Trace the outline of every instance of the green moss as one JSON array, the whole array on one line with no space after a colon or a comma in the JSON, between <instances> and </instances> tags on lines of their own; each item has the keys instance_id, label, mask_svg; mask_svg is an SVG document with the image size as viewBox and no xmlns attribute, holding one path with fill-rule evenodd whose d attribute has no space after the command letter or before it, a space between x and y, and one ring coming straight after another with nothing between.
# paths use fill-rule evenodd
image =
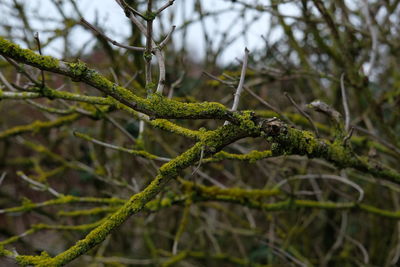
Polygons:
<instances>
[{"instance_id":1,"label":"green moss","mask_svg":"<svg viewBox=\"0 0 400 267\"><path fill-rule=\"evenodd\" d=\"M43 56L39 55L32 51L28 49L23 49L18 45L11 42L7 40L0 36L0 54L8 56L18 61L26 62L39 68L48 70L55 69L59 69L59 61L51 56Z\"/></svg>"},{"instance_id":2,"label":"green moss","mask_svg":"<svg viewBox=\"0 0 400 267\"><path fill-rule=\"evenodd\" d=\"M154 126L154 127L162 129L172 133L178 134L195 140L200 140L201 132L199 131L192 130L182 127L167 120L163 119L156 119L149 122Z\"/></svg>"},{"instance_id":3,"label":"green moss","mask_svg":"<svg viewBox=\"0 0 400 267\"><path fill-rule=\"evenodd\" d=\"M157 93L153 93L148 96L148 99L138 102L138 108L142 110L147 110L152 114L156 115L163 118L188 118L186 119L195 118L211 118L222 119L226 118L227 110L224 105L217 103L213 102L191 103L185 103L179 102L175 100L169 99Z\"/></svg>"},{"instance_id":4,"label":"green moss","mask_svg":"<svg viewBox=\"0 0 400 267\"><path fill-rule=\"evenodd\" d=\"M146 61L150 61L152 58L152 54L146 51L145 51L143 55L143 56Z\"/></svg>"},{"instance_id":5,"label":"green moss","mask_svg":"<svg viewBox=\"0 0 400 267\"><path fill-rule=\"evenodd\" d=\"M16 257L16 259L17 263L23 266L27 266L32 265L39 267L43 267L58 266L53 260L46 252L42 252L40 256L32 256L20 255Z\"/></svg>"},{"instance_id":6,"label":"green moss","mask_svg":"<svg viewBox=\"0 0 400 267\"><path fill-rule=\"evenodd\" d=\"M259 151L254 150L246 154L236 154L230 153L223 151L221 151L217 153L211 158L204 160L204 162L213 162L222 160L227 159L245 161L249 161L250 163L254 163L259 160L272 156L272 152L271 150Z\"/></svg>"},{"instance_id":7,"label":"green moss","mask_svg":"<svg viewBox=\"0 0 400 267\"><path fill-rule=\"evenodd\" d=\"M4 249L4 246L2 245L0 245L0 257L7 256L12 256L13 253L11 251Z\"/></svg>"},{"instance_id":8,"label":"green moss","mask_svg":"<svg viewBox=\"0 0 400 267\"><path fill-rule=\"evenodd\" d=\"M85 75L88 70L88 68L86 64L85 63L78 60L78 62L72 63L67 63L67 67L68 66L70 71L74 77L79 77Z\"/></svg>"},{"instance_id":9,"label":"green moss","mask_svg":"<svg viewBox=\"0 0 400 267\"><path fill-rule=\"evenodd\" d=\"M193 188L194 191L201 192L201 195L208 197L213 197L229 199L236 199L238 200L242 198L248 198L257 199L270 196L277 195L281 193L281 191L277 189L248 189L250 190L239 188L223 188L212 186L196 185L190 182L184 181L180 181L184 184L185 188Z\"/></svg>"},{"instance_id":10,"label":"green moss","mask_svg":"<svg viewBox=\"0 0 400 267\"><path fill-rule=\"evenodd\" d=\"M47 122L40 121L36 121L30 124L21 126L17 126L6 130L2 132L0 132L0 140L9 137L25 133L32 132L36 133L42 130L58 127L65 124L70 123L78 119L81 115L77 114L73 114L71 115L63 116L53 121L45 121Z\"/></svg>"}]
</instances>

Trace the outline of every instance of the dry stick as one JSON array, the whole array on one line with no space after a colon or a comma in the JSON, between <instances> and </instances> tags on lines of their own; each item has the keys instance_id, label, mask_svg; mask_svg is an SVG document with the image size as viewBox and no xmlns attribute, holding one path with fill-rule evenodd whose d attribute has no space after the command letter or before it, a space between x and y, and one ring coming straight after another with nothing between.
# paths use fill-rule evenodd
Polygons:
<instances>
[{"instance_id":1,"label":"dry stick","mask_svg":"<svg viewBox=\"0 0 400 267\"><path fill-rule=\"evenodd\" d=\"M319 133L317 128L310 116L299 107L290 95L286 92L284 92L284 94L290 101L293 105L298 111L299 112L308 120L314 129L315 133L317 138L319 138Z\"/></svg>"},{"instance_id":2,"label":"dry stick","mask_svg":"<svg viewBox=\"0 0 400 267\"><path fill-rule=\"evenodd\" d=\"M0 186L2 184L7 174L8 173L4 171L0 177Z\"/></svg>"},{"instance_id":3,"label":"dry stick","mask_svg":"<svg viewBox=\"0 0 400 267\"><path fill-rule=\"evenodd\" d=\"M266 106L270 109L276 113L283 119L289 123L290 125L294 126L294 123L286 116L275 107L259 96L246 85L244 85L243 88L255 98L261 102L261 104L265 105ZM233 84L235 83L231 82L225 81L207 72L202 72L211 78L216 80L231 87L233 87ZM232 80L234 78L226 74L223 74L223 76L224 76Z\"/></svg>"},{"instance_id":4,"label":"dry stick","mask_svg":"<svg viewBox=\"0 0 400 267\"><path fill-rule=\"evenodd\" d=\"M162 40L158 46L159 49L162 50L164 48L171 38L172 34L176 28L176 25L173 25L170 31L164 39L163 42Z\"/></svg>"},{"instance_id":5,"label":"dry stick","mask_svg":"<svg viewBox=\"0 0 400 267\"><path fill-rule=\"evenodd\" d=\"M345 116L345 128L346 132L349 132L350 128L350 113L348 104L348 100L345 86L344 85L344 78L345 74L343 73L341 76L340 80L342 99Z\"/></svg>"},{"instance_id":6,"label":"dry stick","mask_svg":"<svg viewBox=\"0 0 400 267\"><path fill-rule=\"evenodd\" d=\"M0 70L0 80L5 86L6 87L11 91L14 91L15 89L8 81L2 73ZM5 93L4 91L3 93Z\"/></svg>"},{"instance_id":7,"label":"dry stick","mask_svg":"<svg viewBox=\"0 0 400 267\"><path fill-rule=\"evenodd\" d=\"M57 191L52 188L41 183L32 179L25 175L22 171L18 171L17 174L19 176L24 180L33 185L41 190L43 190L47 191L54 196L57 197L57 198L62 196L63 195L57 192Z\"/></svg>"},{"instance_id":8,"label":"dry stick","mask_svg":"<svg viewBox=\"0 0 400 267\"><path fill-rule=\"evenodd\" d=\"M174 4L175 0L169 0L166 4L159 8L155 13L155 15L157 15L161 13L163 11L170 6Z\"/></svg>"},{"instance_id":9,"label":"dry stick","mask_svg":"<svg viewBox=\"0 0 400 267\"><path fill-rule=\"evenodd\" d=\"M40 45L39 35L37 31L34 36L35 41L36 40L38 48L39 54L42 55L41 44ZM41 88L44 88L45 86L45 77L44 72L45 71L41 70L41 78L42 76L41 84Z\"/></svg>"},{"instance_id":10,"label":"dry stick","mask_svg":"<svg viewBox=\"0 0 400 267\"><path fill-rule=\"evenodd\" d=\"M239 103L241 94L243 90L244 83L247 67L249 51L246 46L245 51L245 53L244 57L243 62L241 73L239 83L235 93L234 100L231 110L232 111L236 111L238 108ZM229 124L228 120L227 122L226 120L224 124L225 125Z\"/></svg>"},{"instance_id":11,"label":"dry stick","mask_svg":"<svg viewBox=\"0 0 400 267\"><path fill-rule=\"evenodd\" d=\"M81 24L89 29L94 33L99 35L114 45L119 47L134 51L145 51L145 48L141 47L131 46L122 44L110 38L103 33L98 29L83 18L81 18L80 21Z\"/></svg>"},{"instance_id":12,"label":"dry stick","mask_svg":"<svg viewBox=\"0 0 400 267\"><path fill-rule=\"evenodd\" d=\"M244 83L247 67L249 51L246 46L245 50L245 54L242 67L240 79L239 84L236 91L234 99L234 102L231 110L234 111L236 111L238 107L241 94L243 90Z\"/></svg>"}]
</instances>

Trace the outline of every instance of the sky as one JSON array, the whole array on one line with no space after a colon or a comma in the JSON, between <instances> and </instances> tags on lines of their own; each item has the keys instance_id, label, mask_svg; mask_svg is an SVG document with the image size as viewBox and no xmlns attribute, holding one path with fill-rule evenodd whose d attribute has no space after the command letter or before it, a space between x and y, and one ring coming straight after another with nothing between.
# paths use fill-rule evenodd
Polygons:
<instances>
[{"instance_id":1,"label":"sky","mask_svg":"<svg viewBox=\"0 0 400 267\"><path fill-rule=\"evenodd\" d=\"M239 33L241 37L231 44L223 53L219 59L219 63L226 64L232 63L244 53L244 48L247 47L251 51L255 49L259 49L263 47L264 42L260 35L266 35L269 25L269 15L265 13L261 14L255 11L247 11L244 17L238 17L240 5L233 4L227 0L201 0L202 4L205 11L214 12L218 10L225 10L222 14L215 18L210 18L205 21L205 25L211 37L217 40L220 33L226 31L229 36L235 36ZM112 38L122 42L129 35L130 31L129 21L125 16L122 10L114 0L80 0L76 2L83 13L85 19L93 23L97 20L104 28L107 35ZM174 18L173 23L179 28L184 22L182 14L185 13L187 18L191 19L194 17L193 13L193 7L196 0L176 0L173 6L169 7L164 13L164 21L174 13ZM202 35L202 27L200 23L195 23L188 29L186 42L186 46L192 53L193 57L199 59L204 57L204 41ZM37 12L43 16L51 18L59 17L58 12L50 0L31 0L25 2L28 7L28 12ZM72 33L72 46L78 47L94 37L89 32L77 27ZM34 28L46 39L46 33L40 31L52 26L51 20L33 21ZM63 43L59 42L53 42L44 52L55 56L59 55L60 47ZM176 31L173 36L175 43L182 44L182 32ZM287 14L295 14L295 10L288 5L281 6L283 12ZM63 10L66 14L79 17L67 4ZM247 0L248 3L261 3L266 4L270 1L264 0ZM9 18L11 24L19 25L22 23L15 18ZM156 21L155 26L155 33L160 35L159 25ZM256 16L256 21L249 26L244 26L248 21L253 21ZM0 0L5 3L11 3L13 0ZM275 34L271 38L279 38L279 34ZM241 34L243 27L246 29L245 34ZM170 29L164 29L165 32Z\"/></svg>"}]
</instances>

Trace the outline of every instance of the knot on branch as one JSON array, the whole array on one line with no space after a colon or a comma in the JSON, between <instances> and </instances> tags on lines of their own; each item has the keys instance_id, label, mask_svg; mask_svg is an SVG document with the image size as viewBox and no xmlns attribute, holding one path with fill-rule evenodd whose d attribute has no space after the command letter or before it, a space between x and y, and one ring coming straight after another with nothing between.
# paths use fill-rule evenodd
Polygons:
<instances>
[{"instance_id":1,"label":"knot on branch","mask_svg":"<svg viewBox=\"0 0 400 267\"><path fill-rule=\"evenodd\" d=\"M276 118L271 118L273 119L262 119L259 124L261 128L261 130L267 135L265 136L270 136L275 137L273 136L278 136L281 134L286 134L288 130L286 124Z\"/></svg>"},{"instance_id":2,"label":"knot on branch","mask_svg":"<svg viewBox=\"0 0 400 267\"><path fill-rule=\"evenodd\" d=\"M45 86L41 88L40 89L40 93L47 98L51 100L53 100L55 98L54 95L53 90L46 86Z\"/></svg>"}]
</instances>

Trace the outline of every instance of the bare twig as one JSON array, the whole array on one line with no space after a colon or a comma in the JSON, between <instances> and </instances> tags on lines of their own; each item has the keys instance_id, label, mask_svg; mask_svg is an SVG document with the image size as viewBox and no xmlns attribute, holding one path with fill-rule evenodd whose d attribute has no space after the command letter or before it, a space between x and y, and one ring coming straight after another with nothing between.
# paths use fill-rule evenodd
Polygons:
<instances>
[{"instance_id":1,"label":"bare twig","mask_svg":"<svg viewBox=\"0 0 400 267\"><path fill-rule=\"evenodd\" d=\"M308 120L314 129L314 131L316 135L316 137L319 137L319 133L318 129L310 116L300 108L291 96L286 92L284 92L284 94L289 100L297 110L300 113Z\"/></svg>"},{"instance_id":2,"label":"bare twig","mask_svg":"<svg viewBox=\"0 0 400 267\"><path fill-rule=\"evenodd\" d=\"M244 83L247 67L249 51L246 46L245 50L245 54L244 56L243 63L241 73L239 83L236 90L234 97L234 101L231 109L232 111L236 111L238 108L239 103L242 91L243 91ZM224 124L225 125L229 124L228 120L227 122L226 120Z\"/></svg>"},{"instance_id":3,"label":"bare twig","mask_svg":"<svg viewBox=\"0 0 400 267\"><path fill-rule=\"evenodd\" d=\"M175 88L179 86L182 82L185 76L185 71L182 71L181 75L179 77L176 81L172 83L170 89L168 93L168 98L170 98L170 100L173 96Z\"/></svg>"},{"instance_id":4,"label":"bare twig","mask_svg":"<svg viewBox=\"0 0 400 267\"><path fill-rule=\"evenodd\" d=\"M141 47L131 46L122 44L110 38L103 33L98 29L83 18L81 18L80 22L81 24L89 29L96 34L99 35L114 45L119 47L134 51L145 51L145 48Z\"/></svg>"},{"instance_id":5,"label":"bare twig","mask_svg":"<svg viewBox=\"0 0 400 267\"><path fill-rule=\"evenodd\" d=\"M157 15L161 13L163 11L170 6L174 4L175 0L169 0L168 2L158 9L155 13Z\"/></svg>"},{"instance_id":6,"label":"bare twig","mask_svg":"<svg viewBox=\"0 0 400 267\"><path fill-rule=\"evenodd\" d=\"M103 142L87 135L78 132L74 132L74 135L78 137L86 140L95 144L111 149L135 155L141 156L144 158L146 158L165 162L169 162L171 159L163 157L159 157L151 154L147 152L140 150L133 150Z\"/></svg>"},{"instance_id":7,"label":"bare twig","mask_svg":"<svg viewBox=\"0 0 400 267\"><path fill-rule=\"evenodd\" d=\"M164 48L171 38L172 34L176 28L176 27L177 26L173 25L170 31L164 39L163 42L162 40L158 46L161 51Z\"/></svg>"},{"instance_id":8,"label":"bare twig","mask_svg":"<svg viewBox=\"0 0 400 267\"><path fill-rule=\"evenodd\" d=\"M116 0L117 3L123 8L126 15L128 17L129 17L131 12L134 15L136 15L142 18L142 19L146 19L146 17L142 14L130 6L123 0Z\"/></svg>"},{"instance_id":9,"label":"bare twig","mask_svg":"<svg viewBox=\"0 0 400 267\"><path fill-rule=\"evenodd\" d=\"M105 118L109 121L123 133L129 139L134 143L136 143L136 141L134 137L121 125L110 116L108 114L104 114Z\"/></svg>"},{"instance_id":10,"label":"bare twig","mask_svg":"<svg viewBox=\"0 0 400 267\"><path fill-rule=\"evenodd\" d=\"M346 132L349 132L350 128L350 113L348 103L348 99L346 89L344 83L344 74L345 76L344 72L341 76L340 80L342 99L344 109L345 117L345 128Z\"/></svg>"},{"instance_id":11,"label":"bare twig","mask_svg":"<svg viewBox=\"0 0 400 267\"><path fill-rule=\"evenodd\" d=\"M238 108L239 103L241 94L243 90L244 83L247 67L249 51L246 47L245 49L245 53L244 57L243 62L240 79L239 82L238 87L237 87L234 99L234 101L233 105L231 109L232 111L236 111Z\"/></svg>"},{"instance_id":12,"label":"bare twig","mask_svg":"<svg viewBox=\"0 0 400 267\"><path fill-rule=\"evenodd\" d=\"M25 175L22 171L18 171L17 174L19 176L24 180L31 184L32 185L40 190L47 191L51 194L55 196L55 197L59 197L63 195L57 192L57 191L50 187L32 179Z\"/></svg>"},{"instance_id":13,"label":"bare twig","mask_svg":"<svg viewBox=\"0 0 400 267\"><path fill-rule=\"evenodd\" d=\"M0 177L0 186L2 184L7 174L6 172L3 172Z\"/></svg>"},{"instance_id":14,"label":"bare twig","mask_svg":"<svg viewBox=\"0 0 400 267\"><path fill-rule=\"evenodd\" d=\"M39 54L42 55L41 45L40 43L39 34L37 31L34 36L35 41L36 40L38 48ZM42 69L40 70L42 79L41 82L41 88L44 88L45 86L45 79L44 70Z\"/></svg>"}]
</instances>

